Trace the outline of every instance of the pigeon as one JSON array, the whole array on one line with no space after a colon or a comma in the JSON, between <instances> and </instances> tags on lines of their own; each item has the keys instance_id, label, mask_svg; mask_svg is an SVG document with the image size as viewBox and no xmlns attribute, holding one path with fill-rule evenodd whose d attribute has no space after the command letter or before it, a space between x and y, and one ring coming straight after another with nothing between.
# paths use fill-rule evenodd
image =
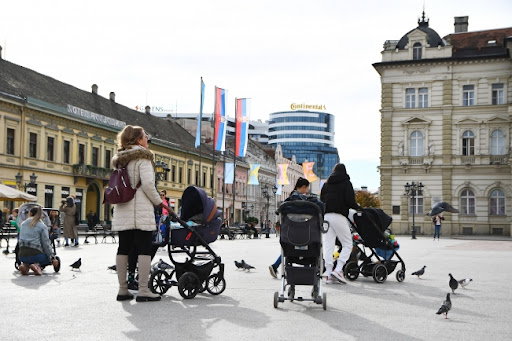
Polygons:
<instances>
[{"instance_id":1,"label":"pigeon","mask_svg":"<svg viewBox=\"0 0 512 341\"><path fill-rule=\"evenodd\" d=\"M450 275L449 285L452 290L452 294L453 292L455 295L455 290L457 289L459 284L457 280L455 279L454 278L450 272L449 277Z\"/></svg>"},{"instance_id":2,"label":"pigeon","mask_svg":"<svg viewBox=\"0 0 512 341\"><path fill-rule=\"evenodd\" d=\"M81 259L80 257L77 261L70 265L72 267L72 271L74 269L80 269L82 262L81 263Z\"/></svg>"},{"instance_id":3,"label":"pigeon","mask_svg":"<svg viewBox=\"0 0 512 341\"><path fill-rule=\"evenodd\" d=\"M460 280L459 279L458 284L462 285L460 286L465 289L465 287L473 280L470 278L466 278L464 279Z\"/></svg>"},{"instance_id":4,"label":"pigeon","mask_svg":"<svg viewBox=\"0 0 512 341\"><path fill-rule=\"evenodd\" d=\"M441 306L437 312L436 314L441 315L439 314L444 314L446 319L447 319L447 315L450 310L452 306L452 304L450 298L450 293L447 293L446 300L444 300Z\"/></svg>"},{"instance_id":5,"label":"pigeon","mask_svg":"<svg viewBox=\"0 0 512 341\"><path fill-rule=\"evenodd\" d=\"M174 266L165 262L160 258L158 262L154 264L153 263L152 269L155 270L161 270L174 269Z\"/></svg>"},{"instance_id":6,"label":"pigeon","mask_svg":"<svg viewBox=\"0 0 512 341\"><path fill-rule=\"evenodd\" d=\"M116 265L111 265L113 266L109 266L108 269L109 270L116 271L117 269Z\"/></svg>"},{"instance_id":7,"label":"pigeon","mask_svg":"<svg viewBox=\"0 0 512 341\"><path fill-rule=\"evenodd\" d=\"M458 213L459 211L446 202L439 202L434 205L431 209L429 213L426 214L429 216L435 216L443 212Z\"/></svg>"},{"instance_id":8,"label":"pigeon","mask_svg":"<svg viewBox=\"0 0 512 341\"><path fill-rule=\"evenodd\" d=\"M8 249L5 250L1 252L5 255L8 255L9 253Z\"/></svg>"},{"instance_id":9,"label":"pigeon","mask_svg":"<svg viewBox=\"0 0 512 341\"><path fill-rule=\"evenodd\" d=\"M250 269L252 269L256 268L248 264L243 260L242 259L241 264L243 269L246 270L250 271Z\"/></svg>"},{"instance_id":10,"label":"pigeon","mask_svg":"<svg viewBox=\"0 0 512 341\"><path fill-rule=\"evenodd\" d=\"M239 269L243 268L243 264L242 263L235 260L234 262L236 267Z\"/></svg>"},{"instance_id":11,"label":"pigeon","mask_svg":"<svg viewBox=\"0 0 512 341\"><path fill-rule=\"evenodd\" d=\"M425 270L426 266L423 266L422 269L416 271L411 274L412 275L417 275L418 277L418 278L425 273Z\"/></svg>"}]
</instances>

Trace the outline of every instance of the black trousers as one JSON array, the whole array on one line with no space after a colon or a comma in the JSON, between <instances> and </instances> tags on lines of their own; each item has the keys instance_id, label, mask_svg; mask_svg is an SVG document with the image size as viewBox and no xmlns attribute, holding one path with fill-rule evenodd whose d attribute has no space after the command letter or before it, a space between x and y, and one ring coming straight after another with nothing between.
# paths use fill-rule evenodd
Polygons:
<instances>
[{"instance_id":1,"label":"black trousers","mask_svg":"<svg viewBox=\"0 0 512 341\"><path fill-rule=\"evenodd\" d=\"M119 255L129 255L133 248L137 255L152 255L152 231L144 231L136 229L132 229L134 230L119 231L119 245L117 253Z\"/></svg>"}]
</instances>

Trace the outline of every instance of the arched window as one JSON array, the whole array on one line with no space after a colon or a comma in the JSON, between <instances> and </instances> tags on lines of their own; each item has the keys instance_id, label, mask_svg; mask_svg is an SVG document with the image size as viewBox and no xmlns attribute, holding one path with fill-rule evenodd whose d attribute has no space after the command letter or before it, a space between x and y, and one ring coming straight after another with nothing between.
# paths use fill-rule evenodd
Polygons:
<instances>
[{"instance_id":1,"label":"arched window","mask_svg":"<svg viewBox=\"0 0 512 341\"><path fill-rule=\"evenodd\" d=\"M474 134L473 132L468 130L463 133L462 140L462 155L466 156L470 155L474 155Z\"/></svg>"},{"instance_id":2,"label":"arched window","mask_svg":"<svg viewBox=\"0 0 512 341\"><path fill-rule=\"evenodd\" d=\"M473 191L469 189L466 189L461 192L460 201L461 214L470 215L475 214L475 196Z\"/></svg>"},{"instance_id":3,"label":"arched window","mask_svg":"<svg viewBox=\"0 0 512 341\"><path fill-rule=\"evenodd\" d=\"M421 43L417 42L413 44L413 59L416 60L422 59L422 47Z\"/></svg>"},{"instance_id":4,"label":"arched window","mask_svg":"<svg viewBox=\"0 0 512 341\"><path fill-rule=\"evenodd\" d=\"M491 192L490 197L490 215L505 215L505 195L503 191L499 189L496 189Z\"/></svg>"},{"instance_id":5,"label":"arched window","mask_svg":"<svg viewBox=\"0 0 512 341\"><path fill-rule=\"evenodd\" d=\"M423 134L419 131L415 131L411 133L410 138L410 156L423 156Z\"/></svg>"},{"instance_id":6,"label":"arched window","mask_svg":"<svg viewBox=\"0 0 512 341\"><path fill-rule=\"evenodd\" d=\"M502 130L497 129L492 132L491 137L491 155L504 155L505 153L504 140L504 134Z\"/></svg>"}]
</instances>

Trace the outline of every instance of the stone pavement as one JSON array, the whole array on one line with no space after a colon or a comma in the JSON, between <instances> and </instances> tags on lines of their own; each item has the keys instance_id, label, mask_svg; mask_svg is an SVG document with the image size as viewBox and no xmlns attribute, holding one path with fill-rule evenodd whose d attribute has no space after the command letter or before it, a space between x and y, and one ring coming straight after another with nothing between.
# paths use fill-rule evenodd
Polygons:
<instances>
[{"instance_id":1,"label":"stone pavement","mask_svg":"<svg viewBox=\"0 0 512 341\"><path fill-rule=\"evenodd\" d=\"M219 240L211 245L226 265L226 290L220 296L212 296L206 292L186 301L180 296L176 287L171 287L159 303L116 302L117 278L115 273L107 269L114 261L117 244L83 244L76 248L57 248L63 264L60 274L56 274L48 267L42 276L22 276L14 268L14 254L0 255L0 303L2 307L0 340L240 340L369 340L479 340L512 339L511 311L512 299L512 242L508 240L489 241L485 240L443 239L434 242L425 236L412 241L409 236L397 236L401 247L399 252L406 264L407 274L404 283L397 283L394 271L384 284L378 284L370 278L360 278L345 285L322 286L327 294L327 310L311 302L283 302L275 310L273 306L273 294L280 288L280 281L270 277L268 267L278 255L279 249L278 239L273 236L269 239L247 240ZM448 272L458 279L470 276L473 280L466 290L459 288L452 297L453 307L447 320L435 314L448 292ZM257 268L249 272L237 270L233 261L242 259ZM69 265L81 257L83 264L80 271L71 271ZM420 279L409 274L427 264L425 275ZM297 296L308 296L312 287L297 287ZM162 250L156 256L169 262L168 254Z\"/></svg>"}]
</instances>

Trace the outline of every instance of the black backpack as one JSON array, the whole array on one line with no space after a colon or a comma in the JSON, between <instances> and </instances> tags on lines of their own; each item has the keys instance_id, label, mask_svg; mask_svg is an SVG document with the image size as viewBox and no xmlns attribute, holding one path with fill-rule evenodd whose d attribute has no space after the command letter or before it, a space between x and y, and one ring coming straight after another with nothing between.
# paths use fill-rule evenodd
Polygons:
<instances>
[{"instance_id":1,"label":"black backpack","mask_svg":"<svg viewBox=\"0 0 512 341\"><path fill-rule=\"evenodd\" d=\"M137 190L141 185L140 180L136 188L132 188L130 183L129 176L125 165L120 168L114 169L110 177L108 186L105 189L104 194L104 198L103 203L113 204L124 203L128 202L133 199Z\"/></svg>"}]
</instances>

